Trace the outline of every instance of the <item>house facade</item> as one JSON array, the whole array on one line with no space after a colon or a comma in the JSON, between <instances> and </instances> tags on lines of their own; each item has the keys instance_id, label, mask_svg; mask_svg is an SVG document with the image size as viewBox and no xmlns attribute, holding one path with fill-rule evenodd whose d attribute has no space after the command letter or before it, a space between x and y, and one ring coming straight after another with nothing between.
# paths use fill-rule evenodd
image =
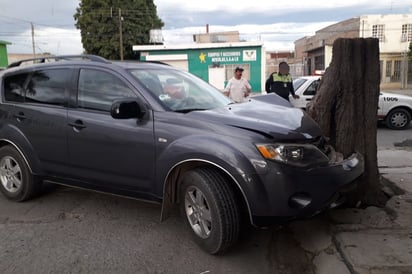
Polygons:
<instances>
[{"instance_id":1,"label":"house facade","mask_svg":"<svg viewBox=\"0 0 412 274\"><path fill-rule=\"evenodd\" d=\"M412 42L412 14L389 14L387 15L365 15L339 22L316 32L314 36L304 37L295 42L295 51L296 57L303 65L304 74L311 75L316 71L325 70L329 65L332 59L332 54L333 42L339 38L364 38L373 37L379 39L381 75L381 89L395 89L408 87L408 82L412 83L412 69L408 69L409 64L407 54L409 43Z\"/></svg>"}]
</instances>

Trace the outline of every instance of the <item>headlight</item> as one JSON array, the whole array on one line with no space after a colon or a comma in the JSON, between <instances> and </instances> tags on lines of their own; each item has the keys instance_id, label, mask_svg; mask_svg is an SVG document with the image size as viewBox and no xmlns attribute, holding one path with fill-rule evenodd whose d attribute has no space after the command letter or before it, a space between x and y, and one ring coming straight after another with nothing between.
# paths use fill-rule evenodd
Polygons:
<instances>
[{"instance_id":1,"label":"headlight","mask_svg":"<svg viewBox=\"0 0 412 274\"><path fill-rule=\"evenodd\" d=\"M315 146L308 144L256 144L257 149L265 159L272 160L283 163L301 167L308 167L318 165L323 165L328 163L329 161L328 157Z\"/></svg>"}]
</instances>

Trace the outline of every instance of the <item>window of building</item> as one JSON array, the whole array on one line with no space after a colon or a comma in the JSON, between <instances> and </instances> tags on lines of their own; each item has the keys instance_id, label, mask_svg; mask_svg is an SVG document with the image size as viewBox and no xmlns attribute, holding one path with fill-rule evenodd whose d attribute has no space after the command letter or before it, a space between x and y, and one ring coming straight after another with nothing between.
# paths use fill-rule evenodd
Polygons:
<instances>
[{"instance_id":1,"label":"window of building","mask_svg":"<svg viewBox=\"0 0 412 274\"><path fill-rule=\"evenodd\" d=\"M386 61L386 69L385 76L387 77L391 77L392 73L392 61Z\"/></svg>"},{"instance_id":2,"label":"window of building","mask_svg":"<svg viewBox=\"0 0 412 274\"><path fill-rule=\"evenodd\" d=\"M325 69L325 65L324 62L325 56L323 55L319 56L315 56L315 60L314 58L315 64L315 70L323 70Z\"/></svg>"},{"instance_id":3,"label":"window of building","mask_svg":"<svg viewBox=\"0 0 412 274\"><path fill-rule=\"evenodd\" d=\"M384 36L384 25L382 24L378 24L380 25L373 25L372 30L372 37L377 38L378 38L380 42L384 42L385 37Z\"/></svg>"},{"instance_id":4,"label":"window of building","mask_svg":"<svg viewBox=\"0 0 412 274\"><path fill-rule=\"evenodd\" d=\"M401 67L402 61L400 60L395 60L394 63L394 71L392 81L400 81L401 75Z\"/></svg>"},{"instance_id":5,"label":"window of building","mask_svg":"<svg viewBox=\"0 0 412 274\"><path fill-rule=\"evenodd\" d=\"M83 69L80 71L78 93L78 105L80 108L103 111L109 112L113 101L117 99L135 97L133 91L119 78L107 72L89 69Z\"/></svg>"},{"instance_id":6,"label":"window of building","mask_svg":"<svg viewBox=\"0 0 412 274\"><path fill-rule=\"evenodd\" d=\"M403 24L402 27L402 33L401 42L411 42L412 40L412 24Z\"/></svg>"},{"instance_id":7,"label":"window of building","mask_svg":"<svg viewBox=\"0 0 412 274\"><path fill-rule=\"evenodd\" d=\"M69 76L70 76L69 69L55 69L49 70L37 71L33 73L25 91L25 102L38 103L43 104L58 105L62 106L65 105L66 99L65 93Z\"/></svg>"}]
</instances>

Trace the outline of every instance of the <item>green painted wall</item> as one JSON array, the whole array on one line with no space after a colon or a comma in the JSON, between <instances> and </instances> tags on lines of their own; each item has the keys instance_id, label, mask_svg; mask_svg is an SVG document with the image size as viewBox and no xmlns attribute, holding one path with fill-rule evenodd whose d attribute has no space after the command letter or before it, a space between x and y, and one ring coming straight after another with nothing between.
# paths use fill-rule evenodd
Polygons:
<instances>
[{"instance_id":1,"label":"green painted wall","mask_svg":"<svg viewBox=\"0 0 412 274\"><path fill-rule=\"evenodd\" d=\"M250 79L248 79L254 92L261 92L262 88L261 84L262 68L262 48L257 46L252 47L220 48L195 49L177 50L154 50L152 51L148 50L143 52L149 52L149 55L163 55L184 54L188 54L188 62L189 72L200 77L205 81L209 81L208 70L210 66L217 65L223 66L232 65L232 66L248 64L250 68ZM145 56L141 56L141 60L145 61ZM229 76L229 78L233 76L233 70Z\"/></svg>"},{"instance_id":2,"label":"green painted wall","mask_svg":"<svg viewBox=\"0 0 412 274\"><path fill-rule=\"evenodd\" d=\"M8 66L7 48L7 45L5 44L0 43L0 67L4 67L3 68Z\"/></svg>"}]
</instances>

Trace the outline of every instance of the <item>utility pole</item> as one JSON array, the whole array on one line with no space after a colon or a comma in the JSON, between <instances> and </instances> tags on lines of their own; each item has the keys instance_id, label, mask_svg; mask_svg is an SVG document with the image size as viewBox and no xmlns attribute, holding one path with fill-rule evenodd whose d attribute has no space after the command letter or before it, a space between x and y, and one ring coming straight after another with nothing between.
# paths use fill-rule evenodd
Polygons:
<instances>
[{"instance_id":1,"label":"utility pole","mask_svg":"<svg viewBox=\"0 0 412 274\"><path fill-rule=\"evenodd\" d=\"M123 60L123 42L122 27L122 23L123 19L121 15L121 10L119 7L119 29L120 45L120 59Z\"/></svg>"},{"instance_id":2,"label":"utility pole","mask_svg":"<svg viewBox=\"0 0 412 274\"><path fill-rule=\"evenodd\" d=\"M35 52L35 48L34 33L34 27L33 23L29 23L31 24L31 31L32 41L33 57L34 58L36 57L35 54L36 56Z\"/></svg>"}]
</instances>

